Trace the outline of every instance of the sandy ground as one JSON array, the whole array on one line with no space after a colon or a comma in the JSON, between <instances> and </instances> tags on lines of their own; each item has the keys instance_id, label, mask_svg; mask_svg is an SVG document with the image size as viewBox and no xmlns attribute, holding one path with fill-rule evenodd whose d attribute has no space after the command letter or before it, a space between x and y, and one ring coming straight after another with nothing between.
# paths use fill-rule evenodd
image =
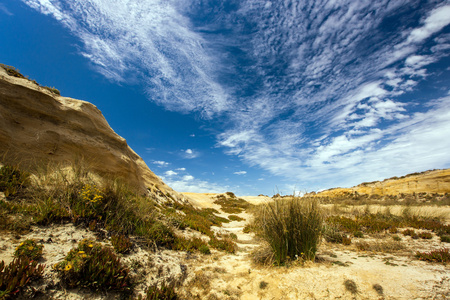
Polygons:
<instances>
[{"instance_id":1,"label":"sandy ground","mask_svg":"<svg viewBox=\"0 0 450 300\"><path fill-rule=\"evenodd\" d=\"M354 244L347 246L331 244L324 242L319 247L318 262L294 263L288 267L266 267L253 264L251 258L253 251L263 243L251 233L244 233L243 228L252 216L244 212L239 214L245 221L235 221L213 228L218 233L236 233L239 250L234 255L214 250L209 256L197 253L153 250L137 246L131 254L122 256L122 261L131 266L132 274L139 283L135 290L141 294L149 284L169 278L176 278L181 284L179 291L183 299L351 299L450 299L450 266L428 263L413 258L416 250L424 250L439 249L449 244L441 244L437 236L430 240L414 240L399 234L406 249L391 253L378 253L358 251ZM22 236L2 232L0 239L0 260L10 262L15 248L23 239L32 238L44 243L44 250L42 263L46 264L44 279L34 284L35 288L40 289L46 294L39 299L118 299L119 295L113 293L105 294L92 294L85 290L67 290L55 289L58 279L50 266L62 260L71 248L84 238L96 239L94 235L85 229L76 227L70 224L49 227L33 227L33 231ZM197 196L189 195L198 206L221 208L213 203L215 194ZM356 285L356 292L352 293L344 287L345 280L352 280ZM383 291L379 294L372 286L380 285ZM374 241L376 237L369 236L359 240ZM252 203L268 200L253 198ZM388 234L382 240L390 238ZM103 243L110 244L107 239ZM228 216L222 211L221 215Z\"/></svg>"}]
</instances>

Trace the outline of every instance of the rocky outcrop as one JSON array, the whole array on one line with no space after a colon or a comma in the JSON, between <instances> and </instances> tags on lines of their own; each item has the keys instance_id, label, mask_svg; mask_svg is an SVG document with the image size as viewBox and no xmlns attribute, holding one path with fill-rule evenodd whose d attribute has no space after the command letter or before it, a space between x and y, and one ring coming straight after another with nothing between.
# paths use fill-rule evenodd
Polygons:
<instances>
[{"instance_id":1,"label":"rocky outcrop","mask_svg":"<svg viewBox=\"0 0 450 300\"><path fill-rule=\"evenodd\" d=\"M53 163L61 165L72 165L75 160L83 160L88 166L90 171L99 175L122 179L130 185L138 188L143 191L149 188L157 187L164 192L172 190L166 185L152 172L141 158L127 145L126 140L118 135L112 130L99 109L89 102L63 97L53 93L50 89L42 87L29 80L10 76L0 66L0 162L20 164L21 167L31 167Z\"/></svg>"}]
</instances>

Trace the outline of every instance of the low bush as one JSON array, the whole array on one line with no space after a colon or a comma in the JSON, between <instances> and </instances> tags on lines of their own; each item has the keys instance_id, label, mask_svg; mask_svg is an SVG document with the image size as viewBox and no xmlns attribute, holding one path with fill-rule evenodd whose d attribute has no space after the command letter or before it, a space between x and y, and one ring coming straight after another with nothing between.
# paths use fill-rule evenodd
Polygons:
<instances>
[{"instance_id":1,"label":"low bush","mask_svg":"<svg viewBox=\"0 0 450 300\"><path fill-rule=\"evenodd\" d=\"M175 300L179 299L179 298L175 290L175 283L172 283L174 282L169 283L164 282L159 285L156 283L150 286L146 291L144 300Z\"/></svg>"},{"instance_id":2,"label":"low bush","mask_svg":"<svg viewBox=\"0 0 450 300\"><path fill-rule=\"evenodd\" d=\"M3 192L6 198L10 200L15 198L21 196L21 192L23 192L26 186L29 182L29 174L20 170L14 166L6 165L0 168L0 192Z\"/></svg>"},{"instance_id":3,"label":"low bush","mask_svg":"<svg viewBox=\"0 0 450 300\"><path fill-rule=\"evenodd\" d=\"M118 234L116 235L112 235L111 238L111 243L117 253L125 254L131 251L133 244L129 238L122 234Z\"/></svg>"},{"instance_id":4,"label":"low bush","mask_svg":"<svg viewBox=\"0 0 450 300\"><path fill-rule=\"evenodd\" d=\"M433 235L429 232L420 232L418 235L419 238L424 239L432 239Z\"/></svg>"},{"instance_id":5,"label":"low bush","mask_svg":"<svg viewBox=\"0 0 450 300\"><path fill-rule=\"evenodd\" d=\"M450 262L450 253L448 248L441 248L443 249L428 251L430 252L418 252L416 253L416 257L420 260L434 262L441 262L446 263Z\"/></svg>"},{"instance_id":6,"label":"low bush","mask_svg":"<svg viewBox=\"0 0 450 300\"><path fill-rule=\"evenodd\" d=\"M301 257L307 260L314 260L315 256L322 233L323 216L317 201L314 199L308 199L294 198L289 200L279 200L263 205L255 220L261 231L260 234L268 243L271 247L274 254L274 259L277 264L283 264L288 260L295 257Z\"/></svg>"},{"instance_id":7,"label":"low bush","mask_svg":"<svg viewBox=\"0 0 450 300\"><path fill-rule=\"evenodd\" d=\"M118 257L114 253L111 248L104 247L100 244L86 239L79 242L77 247L70 250L65 259L61 262L54 265L54 270L56 270L63 283L69 288L78 287L85 287L97 290L113 290L123 292L127 292L131 291L132 286L128 268L123 265Z\"/></svg>"},{"instance_id":8,"label":"low bush","mask_svg":"<svg viewBox=\"0 0 450 300\"><path fill-rule=\"evenodd\" d=\"M20 243L20 244L16 249L14 253L15 258L16 257L26 257L32 260L36 260L42 257L43 247L45 247L41 244L38 244L33 240L28 239L24 241Z\"/></svg>"},{"instance_id":9,"label":"low bush","mask_svg":"<svg viewBox=\"0 0 450 300\"><path fill-rule=\"evenodd\" d=\"M229 215L228 218L230 221L244 221L245 219L236 215Z\"/></svg>"},{"instance_id":10,"label":"low bush","mask_svg":"<svg viewBox=\"0 0 450 300\"><path fill-rule=\"evenodd\" d=\"M440 238L441 242L450 243L450 235L441 235Z\"/></svg>"},{"instance_id":11,"label":"low bush","mask_svg":"<svg viewBox=\"0 0 450 300\"><path fill-rule=\"evenodd\" d=\"M42 276L45 266L34 261L29 258L24 256L19 257L14 259L9 265L5 266L4 260L0 262L0 299L6 299L13 296L18 294L23 290L25 286L33 280L38 278Z\"/></svg>"},{"instance_id":12,"label":"low bush","mask_svg":"<svg viewBox=\"0 0 450 300\"><path fill-rule=\"evenodd\" d=\"M235 242L230 238L219 239L215 237L214 237L210 239L209 244L212 247L216 249L222 250L233 254L236 252L237 248L237 246Z\"/></svg>"},{"instance_id":13,"label":"low bush","mask_svg":"<svg viewBox=\"0 0 450 300\"><path fill-rule=\"evenodd\" d=\"M204 254L209 254L211 253L207 243L206 243L203 239L194 237L195 238L188 239L182 236L178 236L180 237L177 237L173 247L174 250L179 250L192 251L197 250Z\"/></svg>"}]
</instances>

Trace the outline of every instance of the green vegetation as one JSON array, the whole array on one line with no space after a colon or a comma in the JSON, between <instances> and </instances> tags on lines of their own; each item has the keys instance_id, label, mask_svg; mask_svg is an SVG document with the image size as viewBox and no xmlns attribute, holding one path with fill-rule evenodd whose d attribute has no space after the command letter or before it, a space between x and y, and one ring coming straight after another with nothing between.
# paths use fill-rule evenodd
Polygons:
<instances>
[{"instance_id":1,"label":"green vegetation","mask_svg":"<svg viewBox=\"0 0 450 300\"><path fill-rule=\"evenodd\" d=\"M149 287L146 292L145 298L143 299L148 300L175 300L179 299L179 298L175 290L175 282L167 283L164 280L158 287L158 284L154 284Z\"/></svg>"},{"instance_id":2,"label":"green vegetation","mask_svg":"<svg viewBox=\"0 0 450 300\"><path fill-rule=\"evenodd\" d=\"M111 248L104 247L100 244L86 239L79 242L78 247L71 249L63 261L54 265L54 270L57 271L63 283L69 288L76 287L85 287L97 290L114 290L122 292L130 292L132 287L128 269L121 263L119 258L115 255Z\"/></svg>"},{"instance_id":3,"label":"green vegetation","mask_svg":"<svg viewBox=\"0 0 450 300\"><path fill-rule=\"evenodd\" d=\"M18 246L15 251L14 256L17 257L26 257L32 260L37 260L42 257L43 246L42 244L38 244L33 240L31 240L27 239Z\"/></svg>"},{"instance_id":4,"label":"green vegetation","mask_svg":"<svg viewBox=\"0 0 450 300\"><path fill-rule=\"evenodd\" d=\"M17 295L32 281L42 276L44 269L44 265L38 263L25 256L20 256L19 258L15 258L9 265L5 266L4 260L0 262L0 299L6 299L15 295Z\"/></svg>"},{"instance_id":5,"label":"green vegetation","mask_svg":"<svg viewBox=\"0 0 450 300\"><path fill-rule=\"evenodd\" d=\"M27 76L22 75L18 69L12 66L8 66L3 64L0 64L0 68L1 66L6 71L8 75L14 77L28 80L28 81L32 82L38 86L41 86L34 80L29 79ZM59 90L53 87L42 86L42 88L43 88L55 94L60 95L60 94Z\"/></svg>"},{"instance_id":6,"label":"green vegetation","mask_svg":"<svg viewBox=\"0 0 450 300\"><path fill-rule=\"evenodd\" d=\"M226 196L224 195L219 195L217 196L217 200L214 201L214 203L220 205L222 210L226 213L231 214L238 214L254 206L243 199L239 198L238 198L232 193L227 191Z\"/></svg>"},{"instance_id":7,"label":"green vegetation","mask_svg":"<svg viewBox=\"0 0 450 300\"><path fill-rule=\"evenodd\" d=\"M450 253L448 248L441 248L443 249L428 251L430 252L418 252L416 253L416 257L420 260L434 262L441 262L446 264L446 263L450 262Z\"/></svg>"},{"instance_id":8,"label":"green vegetation","mask_svg":"<svg viewBox=\"0 0 450 300\"><path fill-rule=\"evenodd\" d=\"M111 238L111 243L117 253L119 253L124 254L129 253L133 246L133 244L129 238L122 234L117 234L119 235L112 235Z\"/></svg>"},{"instance_id":9,"label":"green vegetation","mask_svg":"<svg viewBox=\"0 0 450 300\"><path fill-rule=\"evenodd\" d=\"M315 256L322 233L322 229L323 217L317 201L313 199L294 198L289 200L282 199L263 205L256 217L255 221L260 230L259 234L267 241L273 252L274 257L274 262L279 265L283 264L291 259L298 258L309 260L314 260Z\"/></svg>"}]
</instances>

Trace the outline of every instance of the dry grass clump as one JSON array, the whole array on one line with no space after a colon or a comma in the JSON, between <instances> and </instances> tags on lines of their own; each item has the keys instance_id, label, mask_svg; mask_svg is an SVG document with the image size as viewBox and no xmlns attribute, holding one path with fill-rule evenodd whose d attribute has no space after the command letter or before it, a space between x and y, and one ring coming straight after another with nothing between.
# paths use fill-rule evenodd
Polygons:
<instances>
[{"instance_id":1,"label":"dry grass clump","mask_svg":"<svg viewBox=\"0 0 450 300\"><path fill-rule=\"evenodd\" d=\"M349 279L348 279L344 281L344 285L345 289L353 294L357 294L358 293L358 289L356 284L353 280Z\"/></svg>"},{"instance_id":2,"label":"dry grass clump","mask_svg":"<svg viewBox=\"0 0 450 300\"><path fill-rule=\"evenodd\" d=\"M316 200L311 198L294 198L289 200L283 199L268 203L262 206L259 212L256 216L255 221L260 230L259 234L265 239L272 249L274 256L274 262L279 265L283 264L290 259L301 258L307 260L314 260L315 256L322 233L322 227L323 219L322 212Z\"/></svg>"},{"instance_id":3,"label":"dry grass clump","mask_svg":"<svg viewBox=\"0 0 450 300\"><path fill-rule=\"evenodd\" d=\"M428 251L430 252L418 252L416 253L416 257L420 260L434 262L441 262L445 264L449 263L450 261L450 253L448 248L441 248L443 249Z\"/></svg>"},{"instance_id":4,"label":"dry grass clump","mask_svg":"<svg viewBox=\"0 0 450 300\"><path fill-rule=\"evenodd\" d=\"M388 253L401 250L405 248L400 242L393 240L391 241L376 241L372 242L360 241L355 243L356 248L361 251L366 251L379 252Z\"/></svg>"}]
</instances>

